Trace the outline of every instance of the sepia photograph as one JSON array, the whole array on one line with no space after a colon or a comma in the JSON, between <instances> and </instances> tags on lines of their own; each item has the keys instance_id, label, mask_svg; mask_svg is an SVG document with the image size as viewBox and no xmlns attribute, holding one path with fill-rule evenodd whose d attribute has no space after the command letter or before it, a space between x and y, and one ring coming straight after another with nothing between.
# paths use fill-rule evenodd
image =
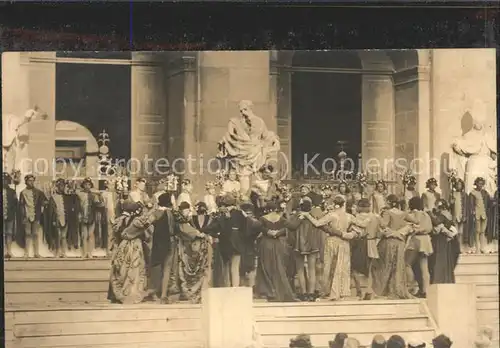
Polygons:
<instances>
[{"instance_id":1,"label":"sepia photograph","mask_svg":"<svg viewBox=\"0 0 500 348\"><path fill-rule=\"evenodd\" d=\"M86 52L70 51L8 52L2 54L2 131L5 348L345 348L444 348L499 347L498 215L496 50L487 48L368 50Z\"/></svg>"}]
</instances>

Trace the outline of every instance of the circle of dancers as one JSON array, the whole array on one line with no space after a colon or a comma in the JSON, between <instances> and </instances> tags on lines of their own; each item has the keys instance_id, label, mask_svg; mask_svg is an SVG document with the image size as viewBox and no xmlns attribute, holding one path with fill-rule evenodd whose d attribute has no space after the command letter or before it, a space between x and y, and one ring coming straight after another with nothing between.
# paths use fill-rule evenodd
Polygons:
<instances>
[{"instance_id":1,"label":"circle of dancers","mask_svg":"<svg viewBox=\"0 0 500 348\"><path fill-rule=\"evenodd\" d=\"M193 186L189 179L179 180L173 173L161 181L152 197L146 193L147 179L138 179L131 191L126 177L105 185L102 191L95 190L91 179L82 180L79 190L75 183L64 179L57 179L49 195L35 187L36 177L28 174L24 179L26 187L18 196L11 186L13 177L5 172L3 176L3 205L5 257L10 259L12 242L24 238L25 257L29 257L32 248L36 257L40 257L40 245L46 244L55 257L65 258L73 251L85 258L95 257L95 249L102 248L111 259L108 299L116 303L136 303L147 301L170 303L181 301L200 302L202 290L211 287L253 287L254 297L278 302L352 299L351 282L355 289L355 296L363 300L378 298L406 299L425 296L430 284L455 282L454 271L461 253L497 253L498 229L497 191L491 196L484 188L484 179L476 177L474 190L468 194L464 190L464 182L456 177L450 180L451 192L448 198L440 195L436 178L427 179L425 193L416 192L416 178L408 173L403 180L403 195L388 194L387 182L368 183L362 173L349 182L341 181L334 186L327 183L314 187L306 183L295 189L277 179L275 169L266 164L258 172L248 195L242 194L237 172L232 170L205 185L206 193L200 201L192 202Z\"/></svg>"}]
</instances>

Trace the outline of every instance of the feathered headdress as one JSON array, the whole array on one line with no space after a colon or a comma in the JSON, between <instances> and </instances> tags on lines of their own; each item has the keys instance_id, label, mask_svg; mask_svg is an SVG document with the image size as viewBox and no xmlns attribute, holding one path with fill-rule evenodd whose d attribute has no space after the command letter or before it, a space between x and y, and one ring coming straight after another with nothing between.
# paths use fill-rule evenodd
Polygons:
<instances>
[{"instance_id":1,"label":"feathered headdress","mask_svg":"<svg viewBox=\"0 0 500 348\"><path fill-rule=\"evenodd\" d=\"M170 192L174 192L178 190L178 185L179 179L175 174L171 173L166 177L165 182L166 187L166 191Z\"/></svg>"},{"instance_id":2,"label":"feathered headdress","mask_svg":"<svg viewBox=\"0 0 500 348\"><path fill-rule=\"evenodd\" d=\"M227 170L223 169L221 169L217 171L216 175L215 184L220 187L222 187L224 183L228 176L228 174Z\"/></svg>"},{"instance_id":3,"label":"feathered headdress","mask_svg":"<svg viewBox=\"0 0 500 348\"><path fill-rule=\"evenodd\" d=\"M311 340L309 335L302 334L295 337L297 338L290 339L290 342L289 347L292 348L312 348L312 345Z\"/></svg>"},{"instance_id":4,"label":"feathered headdress","mask_svg":"<svg viewBox=\"0 0 500 348\"><path fill-rule=\"evenodd\" d=\"M365 187L367 186L367 180L366 175L362 172L358 172L356 175L356 180L360 186L364 188Z\"/></svg>"},{"instance_id":5,"label":"feathered headdress","mask_svg":"<svg viewBox=\"0 0 500 348\"><path fill-rule=\"evenodd\" d=\"M402 177L402 181L404 186L406 186L411 183L412 184L416 184L416 179L411 170L407 169L409 170L405 171Z\"/></svg>"},{"instance_id":6,"label":"feathered headdress","mask_svg":"<svg viewBox=\"0 0 500 348\"><path fill-rule=\"evenodd\" d=\"M451 169L447 174L448 180L451 186L454 187L456 184L457 179L459 178L457 170L453 169Z\"/></svg>"},{"instance_id":7,"label":"feathered headdress","mask_svg":"<svg viewBox=\"0 0 500 348\"><path fill-rule=\"evenodd\" d=\"M379 186L377 185L381 185L385 188L383 189L387 189L387 185L385 181L383 180L377 180L375 183L375 187Z\"/></svg>"}]
</instances>

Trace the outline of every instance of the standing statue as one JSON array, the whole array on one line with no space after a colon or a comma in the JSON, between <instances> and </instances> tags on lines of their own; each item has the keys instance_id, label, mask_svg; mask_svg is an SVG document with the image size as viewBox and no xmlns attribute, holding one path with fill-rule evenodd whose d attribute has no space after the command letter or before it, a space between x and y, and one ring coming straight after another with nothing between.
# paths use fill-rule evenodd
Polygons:
<instances>
[{"instance_id":1,"label":"standing statue","mask_svg":"<svg viewBox=\"0 0 500 348\"><path fill-rule=\"evenodd\" d=\"M28 131L28 127L23 127L34 119L38 118L45 119L47 118L47 114L43 112L36 106L32 109L27 110L22 118L12 114L2 114L2 156L4 168L4 171L9 172L16 170L20 170L20 164L23 158L21 152L26 146L29 140Z\"/></svg>"},{"instance_id":2,"label":"standing statue","mask_svg":"<svg viewBox=\"0 0 500 348\"><path fill-rule=\"evenodd\" d=\"M481 120L476 117L473 120L473 128L452 143L452 148L455 154L461 156L465 159L464 178L466 192L469 193L473 190L475 178L481 177L486 180L485 189L491 194L496 190L494 179L497 174L497 168L496 163L497 151L496 140L485 128Z\"/></svg>"},{"instance_id":3,"label":"standing statue","mask_svg":"<svg viewBox=\"0 0 500 348\"><path fill-rule=\"evenodd\" d=\"M250 177L254 174L271 160L277 160L277 156L280 149L280 142L278 137L274 132L269 131L262 118L255 115L252 110L253 103L248 100L242 100L239 104L240 117L235 117L230 119L227 131L219 143L219 158L227 160L238 173L242 195L248 196L250 188Z\"/></svg>"}]
</instances>

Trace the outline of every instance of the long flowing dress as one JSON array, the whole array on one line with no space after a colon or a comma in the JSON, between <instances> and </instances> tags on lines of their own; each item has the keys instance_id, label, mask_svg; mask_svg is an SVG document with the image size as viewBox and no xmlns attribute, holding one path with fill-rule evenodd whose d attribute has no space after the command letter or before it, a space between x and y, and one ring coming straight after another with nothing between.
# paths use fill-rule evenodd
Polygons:
<instances>
[{"instance_id":1,"label":"long flowing dress","mask_svg":"<svg viewBox=\"0 0 500 348\"><path fill-rule=\"evenodd\" d=\"M405 252L405 236L410 230L410 226L405 220L407 213L396 208L392 208L383 212L381 218L381 228L391 232L382 234L381 239L378 245L379 255L379 259L374 261L374 268L373 291L379 296L398 299L407 299L412 297L408 290L406 273Z\"/></svg>"},{"instance_id":2,"label":"long flowing dress","mask_svg":"<svg viewBox=\"0 0 500 348\"><path fill-rule=\"evenodd\" d=\"M324 254L324 258L322 295L331 300L336 300L350 296L351 263L350 252L350 242L340 236L347 232L352 220L352 215L348 214L341 208L333 213L333 218L328 224L331 229L330 235L325 238Z\"/></svg>"},{"instance_id":3,"label":"long flowing dress","mask_svg":"<svg viewBox=\"0 0 500 348\"><path fill-rule=\"evenodd\" d=\"M177 246L174 256L174 264L171 275L171 286L169 290L169 297L178 295L181 300L187 300L193 303L200 303L202 291L209 286L211 270L212 248L208 240L203 237L202 233L191 224L188 220L177 214L176 218L177 220L176 232Z\"/></svg>"},{"instance_id":4,"label":"long flowing dress","mask_svg":"<svg viewBox=\"0 0 500 348\"><path fill-rule=\"evenodd\" d=\"M276 221L271 221L265 216L259 219L262 226L261 229L263 236L259 244L259 255L256 279L256 290L257 294L268 298L268 300L278 302L289 302L295 300L295 296L288 278L287 270L287 264L290 257L290 250L287 244L286 235L286 226L287 222L283 217ZM274 237L269 234L270 231L278 231L278 234Z\"/></svg>"},{"instance_id":5,"label":"long flowing dress","mask_svg":"<svg viewBox=\"0 0 500 348\"><path fill-rule=\"evenodd\" d=\"M434 252L429 258L429 271L431 284L444 284L455 283L455 278L454 271L456 267L460 253L460 247L458 239L458 235L451 239L446 234L441 233L442 227L444 227L449 230L453 225L453 220L452 215L448 212L441 212L431 216L434 228L434 231L432 237L432 244Z\"/></svg>"},{"instance_id":6,"label":"long flowing dress","mask_svg":"<svg viewBox=\"0 0 500 348\"><path fill-rule=\"evenodd\" d=\"M119 237L118 246L114 252L111 263L110 282L110 292L109 296L112 301L126 304L141 303L147 293L147 282L146 261L144 253L144 241L149 238L152 231L146 214L132 218L119 218L116 223L113 229Z\"/></svg>"},{"instance_id":7,"label":"long flowing dress","mask_svg":"<svg viewBox=\"0 0 500 348\"><path fill-rule=\"evenodd\" d=\"M386 205L386 197L385 193L381 193L377 191L376 191L372 193L371 198L371 202L372 212L375 214L380 214L382 210Z\"/></svg>"}]
</instances>

